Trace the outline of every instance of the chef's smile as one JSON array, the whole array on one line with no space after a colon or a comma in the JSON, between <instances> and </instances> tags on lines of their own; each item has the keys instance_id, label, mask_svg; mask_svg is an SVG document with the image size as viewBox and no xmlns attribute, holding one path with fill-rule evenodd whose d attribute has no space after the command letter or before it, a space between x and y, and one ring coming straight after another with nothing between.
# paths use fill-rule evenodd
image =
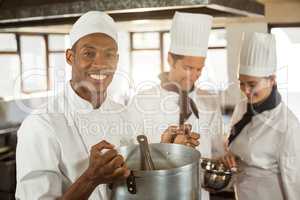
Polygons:
<instances>
[{"instance_id":1,"label":"chef's smile","mask_svg":"<svg viewBox=\"0 0 300 200\"><path fill-rule=\"evenodd\" d=\"M89 80L90 80L95 83L98 84L102 84L109 80L112 76L112 73L103 72L99 71L100 72L88 72L88 76Z\"/></svg>"},{"instance_id":2,"label":"chef's smile","mask_svg":"<svg viewBox=\"0 0 300 200\"><path fill-rule=\"evenodd\" d=\"M97 74L89 74L89 77L97 81L101 81L107 78L107 75Z\"/></svg>"},{"instance_id":3,"label":"chef's smile","mask_svg":"<svg viewBox=\"0 0 300 200\"><path fill-rule=\"evenodd\" d=\"M118 52L117 43L110 37L104 34L98 33L94 33L81 38L77 43L73 45L72 49L68 52L70 64L72 65L72 83L78 85L75 87L79 88L79 93L87 99L91 99L92 92L94 95L102 93L102 97L112 80L117 66L118 60Z\"/></svg>"}]
</instances>

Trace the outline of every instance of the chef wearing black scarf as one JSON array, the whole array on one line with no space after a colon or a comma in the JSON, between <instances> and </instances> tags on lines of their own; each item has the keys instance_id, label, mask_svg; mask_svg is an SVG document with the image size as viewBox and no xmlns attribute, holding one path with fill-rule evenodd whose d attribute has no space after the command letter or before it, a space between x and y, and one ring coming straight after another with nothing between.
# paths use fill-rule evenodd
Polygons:
<instances>
[{"instance_id":1,"label":"chef wearing black scarf","mask_svg":"<svg viewBox=\"0 0 300 200\"><path fill-rule=\"evenodd\" d=\"M230 135L228 139L228 153L222 160L230 167L237 167L238 171L234 183L235 192L237 199L248 200L258 199L275 200L293 200L300 199L300 174L298 170L300 167L300 126L299 122L295 116L289 109L282 100L277 88L276 78L275 74L276 70L276 52L275 37L269 34L255 33L244 39L240 57L240 65L239 74L240 88L247 99L237 105L232 118L232 126Z\"/></svg>"}]
</instances>

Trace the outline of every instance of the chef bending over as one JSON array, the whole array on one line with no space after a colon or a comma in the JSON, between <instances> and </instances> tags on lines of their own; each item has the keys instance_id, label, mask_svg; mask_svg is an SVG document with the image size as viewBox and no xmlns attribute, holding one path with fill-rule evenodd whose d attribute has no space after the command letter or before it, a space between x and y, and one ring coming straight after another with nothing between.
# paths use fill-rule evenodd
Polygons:
<instances>
[{"instance_id":1,"label":"chef bending over","mask_svg":"<svg viewBox=\"0 0 300 200\"><path fill-rule=\"evenodd\" d=\"M204 68L208 46L208 41L212 23L212 16L201 14L175 12L170 33L171 37L171 43L168 55L168 61L171 71L160 74L160 84L153 85L150 89L139 91L130 104L128 110L128 116L135 128L134 132L147 134L150 142L176 143L190 146L198 149L203 157L211 158L213 153L216 157L222 155L224 146L222 139L222 131L223 126L219 98L214 86L210 88L211 91L202 90L196 86L196 82L199 78ZM209 192L202 190L201 200L209 200ZM204 83L206 86L211 84Z\"/></svg>"}]
</instances>

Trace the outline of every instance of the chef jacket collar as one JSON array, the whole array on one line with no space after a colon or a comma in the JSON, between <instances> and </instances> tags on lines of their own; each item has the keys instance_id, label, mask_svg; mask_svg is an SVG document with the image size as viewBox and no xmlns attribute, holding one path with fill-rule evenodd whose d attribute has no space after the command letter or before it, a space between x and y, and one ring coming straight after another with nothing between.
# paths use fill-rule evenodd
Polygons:
<instances>
[{"instance_id":1,"label":"chef jacket collar","mask_svg":"<svg viewBox=\"0 0 300 200\"><path fill-rule=\"evenodd\" d=\"M173 83L168 80L168 78L169 72L164 72L160 74L159 73L159 78L161 82L160 87L168 91L174 92L178 94L179 92L179 88L177 84L176 83L172 84ZM190 94L194 92L195 91L195 87L194 84L188 93Z\"/></svg>"},{"instance_id":2,"label":"chef jacket collar","mask_svg":"<svg viewBox=\"0 0 300 200\"><path fill-rule=\"evenodd\" d=\"M84 112L93 110L93 107L91 103L84 99L79 96L74 90L71 85L71 81L68 81L66 88L66 93L65 95L67 100L70 107L70 111Z\"/></svg>"},{"instance_id":3,"label":"chef jacket collar","mask_svg":"<svg viewBox=\"0 0 300 200\"><path fill-rule=\"evenodd\" d=\"M84 113L88 113L94 110L109 110L109 100L108 95L100 107L96 109L93 108L92 104L88 101L79 96L74 90L71 85L70 81L69 80L66 86L66 90L65 97L67 101L70 108L70 112Z\"/></svg>"},{"instance_id":4,"label":"chef jacket collar","mask_svg":"<svg viewBox=\"0 0 300 200\"><path fill-rule=\"evenodd\" d=\"M178 102L180 109L180 124L183 124L189 118L192 113L199 119L199 114L197 107L195 103L191 97L189 97L191 92L194 90L194 84L193 86L190 90L190 91L181 91L177 84L173 83L168 80L168 73L166 72L161 74L160 75L159 77L161 81L161 86L163 89L177 93L179 96L179 102Z\"/></svg>"}]
</instances>

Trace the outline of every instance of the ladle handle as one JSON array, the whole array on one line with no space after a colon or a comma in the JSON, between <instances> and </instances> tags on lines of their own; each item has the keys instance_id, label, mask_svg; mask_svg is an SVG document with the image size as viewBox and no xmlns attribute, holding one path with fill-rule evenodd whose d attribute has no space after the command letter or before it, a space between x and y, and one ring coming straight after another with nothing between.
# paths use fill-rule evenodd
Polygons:
<instances>
[{"instance_id":1,"label":"ladle handle","mask_svg":"<svg viewBox=\"0 0 300 200\"><path fill-rule=\"evenodd\" d=\"M141 158L141 166L142 170L155 170L155 167L152 159L151 156L149 149L147 137L144 135L140 135L136 137L140 146Z\"/></svg>"}]
</instances>

